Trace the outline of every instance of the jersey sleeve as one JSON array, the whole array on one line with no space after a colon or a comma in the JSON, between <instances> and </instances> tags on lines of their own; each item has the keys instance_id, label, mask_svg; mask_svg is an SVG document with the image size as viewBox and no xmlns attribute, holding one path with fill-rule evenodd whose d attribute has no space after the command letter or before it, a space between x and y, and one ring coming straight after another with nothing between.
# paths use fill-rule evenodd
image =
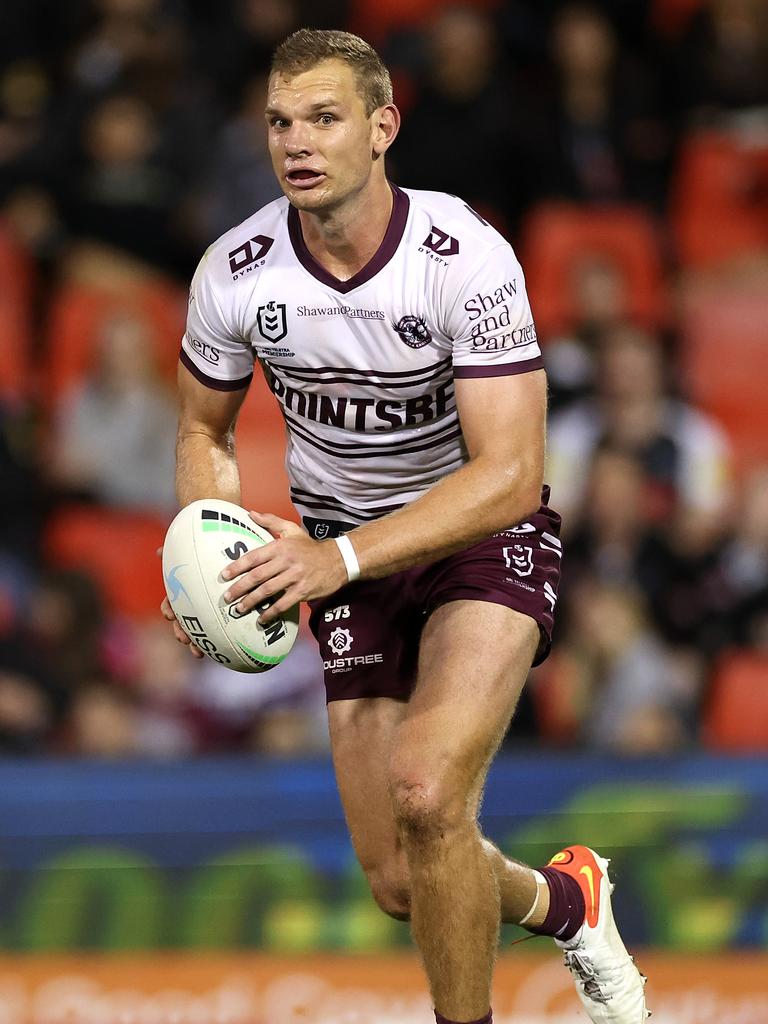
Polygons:
<instances>
[{"instance_id":1,"label":"jersey sleeve","mask_svg":"<svg viewBox=\"0 0 768 1024\"><path fill-rule=\"evenodd\" d=\"M212 257L207 253L200 262L193 278L190 291L186 327L181 346L180 361L201 383L213 389L223 391L238 390L248 386L252 378L254 359L251 346L238 332L235 315L227 296L226 286L216 282Z\"/></svg>"},{"instance_id":2,"label":"jersey sleeve","mask_svg":"<svg viewBox=\"0 0 768 1024\"><path fill-rule=\"evenodd\" d=\"M446 328L453 339L453 357L454 377L461 378L511 375L544 368L521 267L510 246L505 243L494 248L480 259L470 273L456 284Z\"/></svg>"}]
</instances>

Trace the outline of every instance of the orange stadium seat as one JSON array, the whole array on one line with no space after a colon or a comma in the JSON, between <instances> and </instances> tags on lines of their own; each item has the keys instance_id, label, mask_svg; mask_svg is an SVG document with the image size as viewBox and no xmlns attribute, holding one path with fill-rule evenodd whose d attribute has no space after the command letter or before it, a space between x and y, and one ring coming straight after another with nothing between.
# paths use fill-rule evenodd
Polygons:
<instances>
[{"instance_id":1,"label":"orange stadium seat","mask_svg":"<svg viewBox=\"0 0 768 1024\"><path fill-rule=\"evenodd\" d=\"M703 722L703 741L712 750L732 752L768 752L768 655L749 651L737 651L726 656L716 669Z\"/></svg>"},{"instance_id":2,"label":"orange stadium seat","mask_svg":"<svg viewBox=\"0 0 768 1024\"><path fill-rule=\"evenodd\" d=\"M146 318L153 329L157 350L158 367L163 376L172 379L175 372L186 313L186 292L160 279L136 284L122 293L78 284L65 284L54 298L48 322L48 354L43 390L46 403L52 405L91 368L100 328L109 317L123 313L130 313Z\"/></svg>"},{"instance_id":3,"label":"orange stadium seat","mask_svg":"<svg viewBox=\"0 0 768 1024\"><path fill-rule=\"evenodd\" d=\"M681 305L681 351L682 375L686 390L693 400L722 423L731 438L736 472L742 472L754 465L768 460L768 362L768 290L756 286L719 284L710 281L688 286Z\"/></svg>"},{"instance_id":4,"label":"orange stadium seat","mask_svg":"<svg viewBox=\"0 0 768 1024\"><path fill-rule=\"evenodd\" d=\"M25 253L14 241L8 232L0 226L0 395L14 398L27 397L31 389L31 303L32 271L30 263Z\"/></svg>"},{"instance_id":5,"label":"orange stadium seat","mask_svg":"<svg viewBox=\"0 0 768 1024\"><path fill-rule=\"evenodd\" d=\"M91 576L100 587L112 611L133 618L146 618L156 616L164 593L160 561L156 553L164 539L167 521L157 516L92 506L68 506L56 513L46 528L44 542L46 556L54 566L79 569Z\"/></svg>"},{"instance_id":6,"label":"orange stadium seat","mask_svg":"<svg viewBox=\"0 0 768 1024\"><path fill-rule=\"evenodd\" d=\"M578 308L573 286L573 270L586 255L604 257L616 264L626 281L630 316L640 324L653 327L663 321L665 312L664 284L659 242L655 223L647 213L632 207L593 207L548 203L536 207L527 218L523 231L522 262L540 337L544 339L572 326Z\"/></svg>"},{"instance_id":7,"label":"orange stadium seat","mask_svg":"<svg viewBox=\"0 0 768 1024\"><path fill-rule=\"evenodd\" d=\"M735 258L768 252L768 147L745 146L737 138L710 132L701 132L691 136L682 146L672 192L672 218L678 256L684 267L705 268L720 265Z\"/></svg>"}]
</instances>

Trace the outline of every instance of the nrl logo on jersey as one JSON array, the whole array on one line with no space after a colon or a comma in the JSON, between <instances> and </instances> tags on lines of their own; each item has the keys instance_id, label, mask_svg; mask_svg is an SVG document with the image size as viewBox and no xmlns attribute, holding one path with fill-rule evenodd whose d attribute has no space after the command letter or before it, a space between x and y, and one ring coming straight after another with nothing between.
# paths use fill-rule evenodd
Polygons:
<instances>
[{"instance_id":1,"label":"nrl logo on jersey","mask_svg":"<svg viewBox=\"0 0 768 1024\"><path fill-rule=\"evenodd\" d=\"M286 336L287 328L286 305L270 301L265 305L259 306L257 312L257 323L259 331L265 340L276 343Z\"/></svg>"},{"instance_id":2,"label":"nrl logo on jersey","mask_svg":"<svg viewBox=\"0 0 768 1024\"><path fill-rule=\"evenodd\" d=\"M409 315L402 318L392 326L407 346L414 349L422 348L432 341L432 335L423 317Z\"/></svg>"}]
</instances>

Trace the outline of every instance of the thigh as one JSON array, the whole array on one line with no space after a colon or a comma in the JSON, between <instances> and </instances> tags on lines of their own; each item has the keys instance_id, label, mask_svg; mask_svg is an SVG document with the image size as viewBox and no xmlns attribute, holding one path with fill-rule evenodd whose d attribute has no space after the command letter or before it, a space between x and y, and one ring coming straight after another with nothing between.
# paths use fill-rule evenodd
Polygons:
<instances>
[{"instance_id":1,"label":"thigh","mask_svg":"<svg viewBox=\"0 0 768 1024\"><path fill-rule=\"evenodd\" d=\"M440 606L429 618L422 635L416 685L396 735L396 743L391 763L392 783L396 786L416 785L440 792L437 802L451 802L476 813L485 776L510 721L540 642L538 625L530 616L487 601L457 600Z\"/></svg>"},{"instance_id":2,"label":"thigh","mask_svg":"<svg viewBox=\"0 0 768 1024\"><path fill-rule=\"evenodd\" d=\"M367 874L384 868L399 856L400 844L390 800L388 769L394 735L405 714L406 706L404 702L387 698L360 698L353 700L334 701L328 705L329 725L332 754L338 787L354 848L362 867Z\"/></svg>"}]
</instances>

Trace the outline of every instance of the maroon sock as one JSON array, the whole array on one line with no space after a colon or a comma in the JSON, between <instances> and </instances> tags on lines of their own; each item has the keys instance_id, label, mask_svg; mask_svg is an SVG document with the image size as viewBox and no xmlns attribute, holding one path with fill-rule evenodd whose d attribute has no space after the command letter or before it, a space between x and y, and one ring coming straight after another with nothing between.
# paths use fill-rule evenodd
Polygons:
<instances>
[{"instance_id":1,"label":"maroon sock","mask_svg":"<svg viewBox=\"0 0 768 1024\"><path fill-rule=\"evenodd\" d=\"M479 1020L471 1022L465 1022L465 1024L493 1024L492 1019L492 1011L490 1008L488 1014ZM435 1015L437 1024L460 1024L460 1022L452 1021L444 1017L435 1010Z\"/></svg>"},{"instance_id":2,"label":"maroon sock","mask_svg":"<svg viewBox=\"0 0 768 1024\"><path fill-rule=\"evenodd\" d=\"M535 869L546 878L550 897L549 909L543 924L527 929L533 933L555 937L563 941L573 938L584 922L586 910L584 897L578 882L565 872L549 867Z\"/></svg>"}]
</instances>

